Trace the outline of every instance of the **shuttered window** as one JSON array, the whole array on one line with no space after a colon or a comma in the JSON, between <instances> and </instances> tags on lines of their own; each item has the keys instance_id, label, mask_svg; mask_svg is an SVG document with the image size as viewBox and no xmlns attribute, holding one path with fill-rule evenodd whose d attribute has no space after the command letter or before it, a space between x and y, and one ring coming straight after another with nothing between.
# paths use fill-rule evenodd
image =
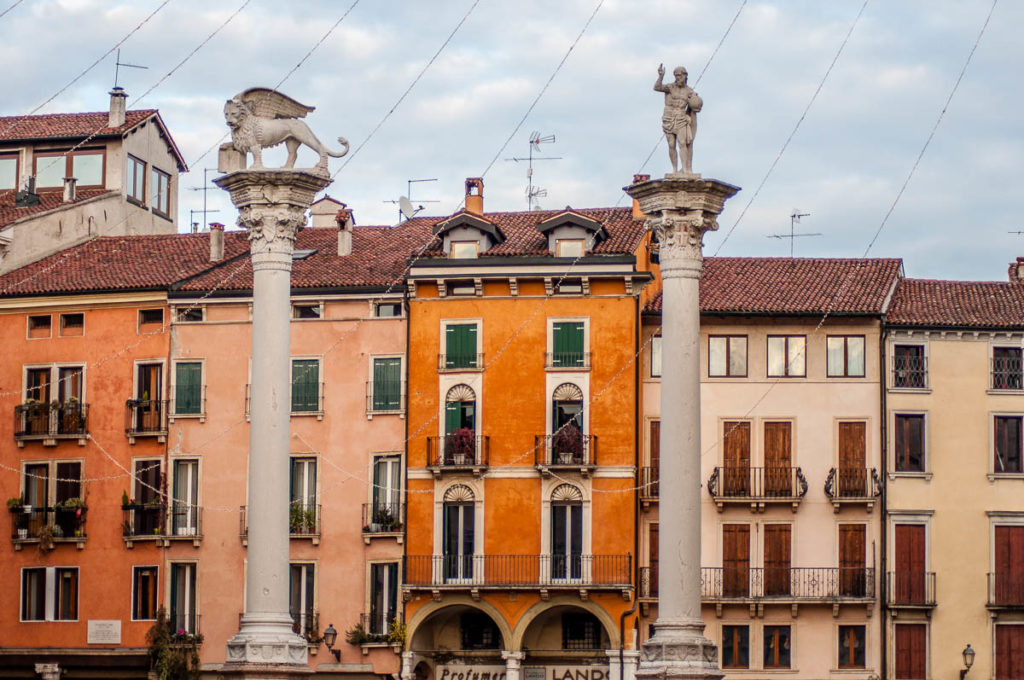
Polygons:
<instances>
[{"instance_id":1,"label":"shuttered window","mask_svg":"<svg viewBox=\"0 0 1024 680\"><path fill-rule=\"evenodd\" d=\"M319 361L316 359L292 360L292 381L291 408L292 412L314 412L319 410Z\"/></svg>"},{"instance_id":2,"label":"shuttered window","mask_svg":"<svg viewBox=\"0 0 1024 680\"><path fill-rule=\"evenodd\" d=\"M722 528L723 532L723 558L722 593L724 597L746 597L749 593L750 528L748 524L724 524Z\"/></svg>"},{"instance_id":3,"label":"shuttered window","mask_svg":"<svg viewBox=\"0 0 1024 680\"><path fill-rule=\"evenodd\" d=\"M992 596L994 605L1024 605L1024 526L994 526L994 578Z\"/></svg>"},{"instance_id":4,"label":"shuttered window","mask_svg":"<svg viewBox=\"0 0 1024 680\"><path fill-rule=\"evenodd\" d=\"M373 362L373 388L372 405L374 411L392 411L401 409L401 358L375 358Z\"/></svg>"},{"instance_id":5,"label":"shuttered window","mask_svg":"<svg viewBox=\"0 0 1024 680\"><path fill-rule=\"evenodd\" d=\"M445 368L478 368L477 355L477 324L472 324L450 324L445 327Z\"/></svg>"},{"instance_id":6,"label":"shuttered window","mask_svg":"<svg viewBox=\"0 0 1024 680\"><path fill-rule=\"evenodd\" d=\"M924 441L924 416L917 414L897 414L894 419L895 431L895 471L900 472L923 472L925 468Z\"/></svg>"},{"instance_id":7,"label":"shuttered window","mask_svg":"<svg viewBox=\"0 0 1024 680\"><path fill-rule=\"evenodd\" d=\"M790 594L791 534L791 525L785 524L773 524L764 526L764 580L765 596L784 596Z\"/></svg>"},{"instance_id":8,"label":"shuttered window","mask_svg":"<svg viewBox=\"0 0 1024 680\"><path fill-rule=\"evenodd\" d=\"M175 415L201 414L202 410L202 366L200 362L180 362L175 365Z\"/></svg>"},{"instance_id":9,"label":"shuttered window","mask_svg":"<svg viewBox=\"0 0 1024 680\"><path fill-rule=\"evenodd\" d=\"M585 365L584 346L584 322L557 322L552 324L553 348L552 365L558 367L580 367Z\"/></svg>"},{"instance_id":10,"label":"shuttered window","mask_svg":"<svg viewBox=\"0 0 1024 680\"><path fill-rule=\"evenodd\" d=\"M926 640L926 624L897 624L895 628L894 650L895 660L895 680L925 680L926 676L927 657Z\"/></svg>"},{"instance_id":11,"label":"shuttered window","mask_svg":"<svg viewBox=\"0 0 1024 680\"><path fill-rule=\"evenodd\" d=\"M996 625L996 680L1017 680L1024 677L1024 626L1018 625Z\"/></svg>"}]
</instances>

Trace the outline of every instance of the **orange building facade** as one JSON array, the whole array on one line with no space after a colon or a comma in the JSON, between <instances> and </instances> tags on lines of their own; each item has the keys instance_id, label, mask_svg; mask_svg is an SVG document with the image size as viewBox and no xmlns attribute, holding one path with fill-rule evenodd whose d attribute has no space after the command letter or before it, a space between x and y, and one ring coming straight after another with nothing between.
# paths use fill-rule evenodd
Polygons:
<instances>
[{"instance_id":1,"label":"orange building facade","mask_svg":"<svg viewBox=\"0 0 1024 680\"><path fill-rule=\"evenodd\" d=\"M515 213L483 213L482 182L468 179L466 210L444 220L431 219L436 248L413 262L408 275L409 323L408 527L404 579L407 636L402 676L444 679L468 672L531 678L572 671L574 677L607 678L623 657L632 668L635 554L636 363L639 294L651 277L636 266L636 252L646 252L643 225L625 209Z\"/></svg>"}]
</instances>

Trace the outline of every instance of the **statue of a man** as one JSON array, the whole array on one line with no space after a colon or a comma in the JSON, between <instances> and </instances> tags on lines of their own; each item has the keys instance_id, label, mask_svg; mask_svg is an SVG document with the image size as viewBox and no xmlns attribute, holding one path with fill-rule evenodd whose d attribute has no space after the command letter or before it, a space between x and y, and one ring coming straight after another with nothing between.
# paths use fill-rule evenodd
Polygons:
<instances>
[{"instance_id":1,"label":"statue of a man","mask_svg":"<svg viewBox=\"0 0 1024 680\"><path fill-rule=\"evenodd\" d=\"M668 143L669 156L674 172L680 172L680 154L682 162L682 172L692 174L692 146L696 131L696 114L702 109L702 101L695 91L687 85L687 70L682 67L675 68L673 72L676 81L667 85L663 84L665 69L662 63L658 68L658 77L653 90L665 93L665 105L662 121L663 130Z\"/></svg>"}]
</instances>

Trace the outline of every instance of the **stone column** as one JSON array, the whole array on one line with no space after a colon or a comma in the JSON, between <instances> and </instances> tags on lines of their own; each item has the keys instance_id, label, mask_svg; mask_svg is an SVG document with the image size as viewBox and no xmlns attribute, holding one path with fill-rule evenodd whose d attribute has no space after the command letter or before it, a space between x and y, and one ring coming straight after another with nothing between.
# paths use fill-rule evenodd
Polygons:
<instances>
[{"instance_id":1,"label":"stone column","mask_svg":"<svg viewBox=\"0 0 1024 680\"><path fill-rule=\"evenodd\" d=\"M702 269L702 241L704 232L717 229L716 219L726 200L740 188L693 174L673 173L662 179L635 183L625 189L639 204L660 244L660 266L663 285L662 310L662 342L660 487L670 492L660 495L659 516L672 519L661 523L659 538L659 606L654 636L643 644L637 677L643 680L658 678L721 679L716 645L703 636L704 626L701 615L701 519L700 350L699 280Z\"/></svg>"},{"instance_id":2,"label":"stone column","mask_svg":"<svg viewBox=\"0 0 1024 680\"><path fill-rule=\"evenodd\" d=\"M411 651L404 651L401 655L401 665L400 676L401 680L413 680L415 674L414 670L415 666L415 652Z\"/></svg>"},{"instance_id":3,"label":"stone column","mask_svg":"<svg viewBox=\"0 0 1024 680\"><path fill-rule=\"evenodd\" d=\"M330 184L330 179L311 170L236 170L213 181L228 192L239 213L238 224L249 232L253 276L252 366L250 412L251 416L247 515L248 535L246 606L238 633L228 641L225 671L255 678L285 678L295 674L308 673L306 640L293 632L289 608L289 503L290 397L290 277L296 232L306 224L306 213L316 193Z\"/></svg>"},{"instance_id":4,"label":"stone column","mask_svg":"<svg viewBox=\"0 0 1024 680\"><path fill-rule=\"evenodd\" d=\"M522 662L525 658L525 652L519 651L502 651L502 657L506 663L506 669L505 680L521 680L522 676L521 668Z\"/></svg>"}]
</instances>

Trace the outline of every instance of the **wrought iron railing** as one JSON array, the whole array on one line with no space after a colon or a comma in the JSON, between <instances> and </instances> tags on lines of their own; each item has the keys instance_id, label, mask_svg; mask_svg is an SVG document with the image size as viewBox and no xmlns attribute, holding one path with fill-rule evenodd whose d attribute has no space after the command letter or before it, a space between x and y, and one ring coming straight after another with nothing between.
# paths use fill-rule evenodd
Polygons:
<instances>
[{"instance_id":1,"label":"wrought iron railing","mask_svg":"<svg viewBox=\"0 0 1024 680\"><path fill-rule=\"evenodd\" d=\"M992 358L991 383L991 388L995 390L1019 390L1024 389L1024 362L1020 356L1015 357L996 357Z\"/></svg>"},{"instance_id":2,"label":"wrought iron railing","mask_svg":"<svg viewBox=\"0 0 1024 680\"><path fill-rule=\"evenodd\" d=\"M321 533L321 506L318 504L298 502L290 502L289 507L289 533L291 537L319 537ZM240 506L240 536L247 537L248 530L247 513L247 506Z\"/></svg>"},{"instance_id":3,"label":"wrought iron railing","mask_svg":"<svg viewBox=\"0 0 1024 680\"><path fill-rule=\"evenodd\" d=\"M366 386L366 410L368 414L377 413L392 413L404 411L406 402L405 381L367 381Z\"/></svg>"},{"instance_id":4,"label":"wrought iron railing","mask_svg":"<svg viewBox=\"0 0 1024 680\"><path fill-rule=\"evenodd\" d=\"M454 354L442 353L438 355L438 371L443 372L480 369L484 367L484 353Z\"/></svg>"},{"instance_id":5,"label":"wrought iron railing","mask_svg":"<svg viewBox=\"0 0 1024 680\"><path fill-rule=\"evenodd\" d=\"M659 496L659 482L660 472L658 467L648 466L640 468L640 494L641 500L648 501L657 500Z\"/></svg>"},{"instance_id":6,"label":"wrought iron railing","mask_svg":"<svg viewBox=\"0 0 1024 680\"><path fill-rule=\"evenodd\" d=\"M716 467L707 484L708 491L714 499L761 500L800 500L807 494L808 484L800 467L778 466L762 467L736 466Z\"/></svg>"},{"instance_id":7,"label":"wrought iron railing","mask_svg":"<svg viewBox=\"0 0 1024 680\"><path fill-rule=\"evenodd\" d=\"M830 468L824 487L825 495L833 500L870 500L880 497L882 489L882 482L875 468L849 467Z\"/></svg>"},{"instance_id":8,"label":"wrought iron railing","mask_svg":"<svg viewBox=\"0 0 1024 680\"><path fill-rule=\"evenodd\" d=\"M155 537L164 535L167 507L162 503L146 503L144 504L134 504L122 505L123 518L122 527L123 538Z\"/></svg>"},{"instance_id":9,"label":"wrought iron railing","mask_svg":"<svg viewBox=\"0 0 1024 680\"><path fill-rule=\"evenodd\" d=\"M404 531L404 503L396 502L390 503L378 502L376 503L364 503L362 507L362 533L394 533Z\"/></svg>"},{"instance_id":10,"label":"wrought iron railing","mask_svg":"<svg viewBox=\"0 0 1024 680\"><path fill-rule=\"evenodd\" d=\"M399 620L396 615L388 616L385 614L370 614L364 613L360 615L360 622L366 634L366 643L388 643L392 641L390 634L395 623Z\"/></svg>"},{"instance_id":11,"label":"wrought iron railing","mask_svg":"<svg viewBox=\"0 0 1024 680\"><path fill-rule=\"evenodd\" d=\"M442 468L461 468L484 467L488 466L489 450L489 437L484 435L474 435L464 436L457 431L444 436L432 436L427 438L427 454L428 466Z\"/></svg>"},{"instance_id":12,"label":"wrought iron railing","mask_svg":"<svg viewBox=\"0 0 1024 680\"><path fill-rule=\"evenodd\" d=\"M639 582L638 586L640 598L657 598L659 593L658 580L659 576L657 568L648 566L639 568Z\"/></svg>"},{"instance_id":13,"label":"wrought iron railing","mask_svg":"<svg viewBox=\"0 0 1024 680\"><path fill-rule=\"evenodd\" d=\"M576 428L565 428L554 434L535 436L535 462L536 466L553 467L570 467L595 466L597 455L597 435L584 435Z\"/></svg>"},{"instance_id":14,"label":"wrought iron railing","mask_svg":"<svg viewBox=\"0 0 1024 680\"><path fill-rule=\"evenodd\" d=\"M311 608L298 609L290 609L289 612L293 623L292 628L293 632L303 637L309 642L318 642L320 638L318 614L318 610Z\"/></svg>"},{"instance_id":15,"label":"wrought iron railing","mask_svg":"<svg viewBox=\"0 0 1024 680\"><path fill-rule=\"evenodd\" d=\"M153 436L166 435L167 431L168 405L168 400L153 400L129 399L126 403L126 434L131 437L144 436Z\"/></svg>"},{"instance_id":16,"label":"wrought iron railing","mask_svg":"<svg viewBox=\"0 0 1024 680\"><path fill-rule=\"evenodd\" d=\"M988 574L988 606L1024 609L1024 573L1016 572L996 572Z\"/></svg>"},{"instance_id":17,"label":"wrought iron railing","mask_svg":"<svg viewBox=\"0 0 1024 680\"><path fill-rule=\"evenodd\" d=\"M16 439L82 438L88 434L88 404L75 401L60 403L28 403L15 406L14 413L14 435Z\"/></svg>"},{"instance_id":18,"label":"wrought iron railing","mask_svg":"<svg viewBox=\"0 0 1024 680\"><path fill-rule=\"evenodd\" d=\"M555 369L559 368L568 369L587 369L591 367L591 352L548 352L545 356L545 367Z\"/></svg>"},{"instance_id":19,"label":"wrought iron railing","mask_svg":"<svg viewBox=\"0 0 1024 680\"><path fill-rule=\"evenodd\" d=\"M169 622L172 628L172 635L181 640L173 640L173 642L195 642L200 634L200 617L194 610L182 612L172 609L168 616Z\"/></svg>"},{"instance_id":20,"label":"wrought iron railing","mask_svg":"<svg viewBox=\"0 0 1024 680\"><path fill-rule=\"evenodd\" d=\"M12 540L38 540L45 533L44 529L50 529L53 540L85 540L86 534L87 506L75 506L44 507L26 506L10 508L12 523Z\"/></svg>"},{"instance_id":21,"label":"wrought iron railing","mask_svg":"<svg viewBox=\"0 0 1024 680\"><path fill-rule=\"evenodd\" d=\"M927 388L928 384L927 357L922 356L896 356L892 357L892 388Z\"/></svg>"},{"instance_id":22,"label":"wrought iron railing","mask_svg":"<svg viewBox=\"0 0 1024 680\"><path fill-rule=\"evenodd\" d=\"M514 588L590 587L627 588L631 586L632 557L628 554L620 555L541 554L535 555L406 555L404 575L406 585L412 587L458 586Z\"/></svg>"},{"instance_id":23,"label":"wrought iron railing","mask_svg":"<svg viewBox=\"0 0 1024 680\"><path fill-rule=\"evenodd\" d=\"M782 599L788 601L810 601L875 600L874 569L869 567L821 567L817 568L791 567L705 567L701 569L702 598L707 601L750 600L761 600Z\"/></svg>"},{"instance_id":24,"label":"wrought iron railing","mask_svg":"<svg viewBox=\"0 0 1024 680\"><path fill-rule=\"evenodd\" d=\"M182 501L174 500L170 509L171 524L170 529L170 537L189 537L194 538L202 536L202 508L196 505L192 505Z\"/></svg>"},{"instance_id":25,"label":"wrought iron railing","mask_svg":"<svg viewBox=\"0 0 1024 680\"><path fill-rule=\"evenodd\" d=\"M932 607L936 605L936 576L934 572L918 571L895 571L887 573L887 601L890 606L925 607Z\"/></svg>"}]
</instances>

